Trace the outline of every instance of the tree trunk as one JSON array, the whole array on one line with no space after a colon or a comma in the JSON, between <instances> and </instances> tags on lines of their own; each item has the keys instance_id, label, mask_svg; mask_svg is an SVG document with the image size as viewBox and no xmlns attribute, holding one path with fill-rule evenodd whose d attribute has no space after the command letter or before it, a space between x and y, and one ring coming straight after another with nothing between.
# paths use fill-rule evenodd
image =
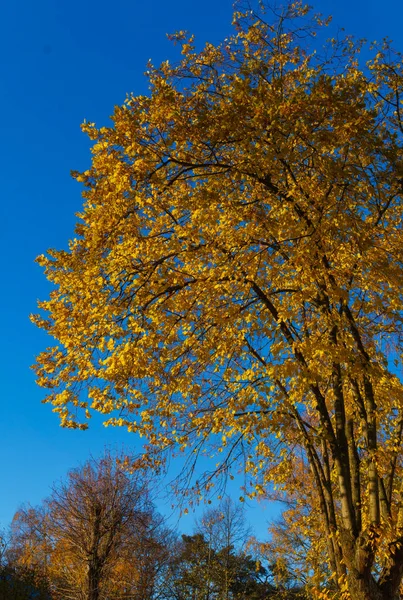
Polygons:
<instances>
[{"instance_id":1,"label":"tree trunk","mask_svg":"<svg viewBox=\"0 0 403 600\"><path fill-rule=\"evenodd\" d=\"M346 566L346 578L348 591L352 600L401 600L399 589L403 567L397 568L401 561L399 552L395 553L396 564L382 574L378 581L373 576L373 570L375 555L373 533L371 531L361 535L355 539L351 533L342 529L340 537L341 546L343 551L343 561Z\"/></svg>"},{"instance_id":2,"label":"tree trunk","mask_svg":"<svg viewBox=\"0 0 403 600\"><path fill-rule=\"evenodd\" d=\"M88 571L88 593L87 600L99 600L99 590L101 575L101 571L98 564L90 563Z\"/></svg>"},{"instance_id":3,"label":"tree trunk","mask_svg":"<svg viewBox=\"0 0 403 600\"><path fill-rule=\"evenodd\" d=\"M352 573L347 576L348 584L348 589L352 600L400 600L401 596L398 592L392 596L387 593L383 593L373 578L371 574L361 575L356 573Z\"/></svg>"}]
</instances>

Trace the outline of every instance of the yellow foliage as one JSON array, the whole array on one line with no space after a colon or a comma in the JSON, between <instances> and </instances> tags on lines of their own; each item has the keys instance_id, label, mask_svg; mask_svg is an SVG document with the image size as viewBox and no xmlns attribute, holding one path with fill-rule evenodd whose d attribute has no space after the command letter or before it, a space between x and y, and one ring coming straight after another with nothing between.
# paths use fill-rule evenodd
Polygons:
<instances>
[{"instance_id":1,"label":"yellow foliage","mask_svg":"<svg viewBox=\"0 0 403 600\"><path fill-rule=\"evenodd\" d=\"M82 128L94 142L91 168L75 177L84 184L84 205L76 235L67 252L53 250L37 259L56 290L39 307L48 314L32 319L58 341L39 356L36 366L39 384L52 390L48 398L66 426L82 426L93 410L112 415L107 423L125 427L147 438L150 458L165 450L220 452L219 472L227 471L232 461L243 455L252 481L250 496L272 483L286 492L304 484L293 464L302 455L311 469L325 536L348 531L353 547L343 539L332 545L339 571L381 569L383 590L389 589L397 563L389 550L401 533L403 514L401 497L402 460L403 386L398 375L402 358L403 258L402 196L403 169L401 103L403 84L402 59L384 46L366 68L359 67L361 45L349 39L329 42L327 64L304 46L304 38L293 34L293 20L309 19L306 6L291 4L276 25L268 23L259 15L235 13L236 34L216 47L209 44L198 54L184 32L172 37L183 44L180 65L149 66L150 96L129 96L123 106L115 108L111 128L85 123ZM346 57L340 70L337 56Z\"/></svg>"}]
</instances>

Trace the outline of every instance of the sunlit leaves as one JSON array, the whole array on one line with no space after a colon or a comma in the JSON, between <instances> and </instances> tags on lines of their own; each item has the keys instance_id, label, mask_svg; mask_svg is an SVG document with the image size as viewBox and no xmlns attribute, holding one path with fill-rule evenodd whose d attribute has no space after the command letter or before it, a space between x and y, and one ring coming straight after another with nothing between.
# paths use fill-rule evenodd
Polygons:
<instances>
[{"instance_id":1,"label":"sunlit leaves","mask_svg":"<svg viewBox=\"0 0 403 600\"><path fill-rule=\"evenodd\" d=\"M33 320L55 338L58 345L39 355L36 368L40 384L53 390L49 398L65 425L83 427L92 410L108 415L108 424L124 426L146 438L150 454L169 449L221 457L216 470L223 474L240 458L251 478L245 493L254 496L271 483L286 491L303 477L290 468L296 456L311 466L313 481L323 495L319 510L328 514L326 536L342 527L365 546L370 565L382 560L368 543L369 531L383 531L383 548L399 522L400 490L394 483L403 475L400 450L403 397L400 374L402 345L402 185L403 181L401 99L403 79L401 58L384 47L365 68L360 66L361 45L350 38L328 43L326 61L310 48L301 32L314 33L305 8L296 2L272 24L267 14L235 13L236 34L218 46L208 45L197 53L192 38L181 32L172 38L182 44L182 62L149 67L149 96L129 96L122 107L116 107L111 128L85 123L82 128L94 142L91 168L75 177L84 184L84 208L68 251L52 251L38 259L56 289L40 307L48 315ZM352 569L352 554L342 558Z\"/></svg>"}]
</instances>

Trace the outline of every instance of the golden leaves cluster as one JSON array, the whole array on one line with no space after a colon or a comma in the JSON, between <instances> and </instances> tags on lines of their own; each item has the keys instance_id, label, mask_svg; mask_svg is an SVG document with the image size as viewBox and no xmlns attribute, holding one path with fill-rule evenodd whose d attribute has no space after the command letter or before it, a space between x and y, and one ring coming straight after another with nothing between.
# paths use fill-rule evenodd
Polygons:
<instances>
[{"instance_id":1,"label":"golden leaves cluster","mask_svg":"<svg viewBox=\"0 0 403 600\"><path fill-rule=\"evenodd\" d=\"M158 68L149 65L149 96L129 96L123 106L115 108L112 126L97 128L93 122L82 126L94 143L91 168L75 177L84 184L84 208L68 251L51 251L38 259L55 288L34 321L58 341L37 358L38 383L51 390L48 398L65 425L83 427L93 410L110 416L108 424L123 426L146 437L153 449L190 448L197 456L203 447L222 453L222 469L241 454L256 483L250 494L261 493L268 479L289 487L291 458L305 443L330 444L331 430L337 431L337 387L332 383L336 372L342 384L344 420L353 419L355 445L363 464L375 463L381 478L399 452L396 434L403 414L403 389L395 368L400 368L403 265L402 190L403 180L401 98L403 79L401 59L387 62L387 50L379 51L368 67L359 68L360 45L348 40L330 43L326 62L309 49L293 28L277 28L254 15L236 14L237 33L217 47L210 44L197 53L192 39L181 32L174 38L182 44L182 61L172 67L167 61ZM366 416L376 410L378 446L368 449ZM376 406L361 407L356 394L370 381L375 393ZM306 9L296 2L290 13L293 18L305 19ZM395 472L403 470L400 457Z\"/></svg>"}]
</instances>

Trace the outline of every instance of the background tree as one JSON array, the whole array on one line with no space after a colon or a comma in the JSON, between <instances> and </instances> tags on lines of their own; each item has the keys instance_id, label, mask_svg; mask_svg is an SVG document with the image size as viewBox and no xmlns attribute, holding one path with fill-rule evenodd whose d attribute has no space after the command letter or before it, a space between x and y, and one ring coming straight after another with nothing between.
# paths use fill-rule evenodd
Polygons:
<instances>
[{"instance_id":1,"label":"background tree","mask_svg":"<svg viewBox=\"0 0 403 600\"><path fill-rule=\"evenodd\" d=\"M26 509L18 511L13 523L11 545L15 565L40 571L52 587L53 598L92 600L123 598L130 600L153 598L161 566L167 560L164 542L168 535L161 518L154 512L149 496L147 483L125 472L113 455L107 453L103 458L90 460L83 467L70 472L66 480L55 487L51 495L39 509Z\"/></svg>"},{"instance_id":2,"label":"background tree","mask_svg":"<svg viewBox=\"0 0 403 600\"><path fill-rule=\"evenodd\" d=\"M20 564L10 542L10 532L2 531L0 533L0 600L51 600L51 594L48 577L40 564L32 561L30 564Z\"/></svg>"},{"instance_id":3,"label":"background tree","mask_svg":"<svg viewBox=\"0 0 403 600\"><path fill-rule=\"evenodd\" d=\"M225 547L216 551L200 532L191 536L183 535L177 549L176 560L172 562L169 583L167 587L168 596L178 600L240 600L246 598L253 600L262 600L273 597L275 589L270 583L267 570L249 555L241 551L236 552L233 547L229 552Z\"/></svg>"},{"instance_id":4,"label":"background tree","mask_svg":"<svg viewBox=\"0 0 403 600\"><path fill-rule=\"evenodd\" d=\"M42 577L40 573L31 568L14 566L7 564L0 567L0 600L52 600L51 592L49 588L47 579Z\"/></svg>"},{"instance_id":5,"label":"background tree","mask_svg":"<svg viewBox=\"0 0 403 600\"><path fill-rule=\"evenodd\" d=\"M215 552L209 545L204 538L202 534L198 533L192 536L183 535L179 548L176 566L176 572L173 578L171 589L173 588L175 597L179 600L190 598L196 600L211 600L217 596L218 590L217 580L219 575L218 565L215 559Z\"/></svg>"},{"instance_id":6,"label":"background tree","mask_svg":"<svg viewBox=\"0 0 403 600\"><path fill-rule=\"evenodd\" d=\"M227 496L216 508L212 508L204 512L202 516L196 523L196 531L201 534L208 545L220 559L220 577L222 580L222 600L227 600L230 596L230 592L232 584L239 575L239 566L234 558L234 551L237 553L242 552L248 541L250 535L250 531L247 526L243 507L241 503L236 504Z\"/></svg>"},{"instance_id":7,"label":"background tree","mask_svg":"<svg viewBox=\"0 0 403 600\"><path fill-rule=\"evenodd\" d=\"M283 590L285 594L300 590L307 590L311 594L328 590L329 593L336 588L333 572L334 567L329 560L332 541L326 534L321 513L320 502L308 463L300 457L294 456L294 462L289 471L291 478L288 482L286 494L283 490L272 490L266 493L267 499L281 504L283 509L279 518L270 523L268 529L269 539L263 542L251 539L250 544L254 552L270 565L275 585L278 590Z\"/></svg>"},{"instance_id":8,"label":"background tree","mask_svg":"<svg viewBox=\"0 0 403 600\"><path fill-rule=\"evenodd\" d=\"M143 513L140 519L133 523L126 542L117 554L115 564L108 576L108 600L118 600L122 598L129 600L154 600L167 597L166 590L170 567L174 553L173 549L176 542L176 537L172 531L165 526L163 518L152 509Z\"/></svg>"},{"instance_id":9,"label":"background tree","mask_svg":"<svg viewBox=\"0 0 403 600\"><path fill-rule=\"evenodd\" d=\"M82 126L94 142L91 168L75 177L84 184L85 205L68 251L52 251L38 259L55 287L49 300L39 304L48 314L33 319L59 342L37 358L38 383L50 389L49 399L65 426L85 428L91 409L111 416L108 422L142 434L148 439L148 461L171 449L190 450L195 458L205 449L223 458L216 471L225 473L240 456L253 484L247 493L262 494L269 482L291 491L303 472L292 469L301 456L310 469L319 504L328 562L336 587L354 600L397 600L403 572L402 434L403 430L403 386L398 374L403 347L402 316L403 229L402 224L402 58L388 45L374 50L368 66L360 67L361 44L350 39L329 41L323 51L315 53L309 44L320 20L311 28L308 10L296 1L277 15L275 10L234 14L235 34L216 47L208 43L200 53L182 32L173 38L182 43L183 61L178 65L149 66L150 96L129 96L123 107L116 107L111 127ZM195 493L214 482L210 476L195 483ZM385 343L394 348L395 365L385 353Z\"/></svg>"},{"instance_id":10,"label":"background tree","mask_svg":"<svg viewBox=\"0 0 403 600\"><path fill-rule=\"evenodd\" d=\"M51 533L56 542L55 551L60 556L60 560L66 564L66 558L70 557L69 575L63 578L69 586L74 588L70 592L74 596L78 590L89 600L98 600L104 583L107 579L110 566L126 539L129 523L135 521L139 522L147 506L147 496L146 487L130 477L117 465L114 457L108 456L86 464L83 468L70 472L66 483L62 483L55 489L48 503L49 520ZM81 576L76 582L76 586L71 586L71 582L77 575Z\"/></svg>"},{"instance_id":11,"label":"background tree","mask_svg":"<svg viewBox=\"0 0 403 600\"><path fill-rule=\"evenodd\" d=\"M49 516L45 506L35 507L27 506L20 509L16 512L11 523L9 545L7 551L8 560L13 564L17 564L21 567L37 570L41 572L45 578L49 578L49 567L53 548L53 544L50 533L49 522Z\"/></svg>"}]
</instances>

